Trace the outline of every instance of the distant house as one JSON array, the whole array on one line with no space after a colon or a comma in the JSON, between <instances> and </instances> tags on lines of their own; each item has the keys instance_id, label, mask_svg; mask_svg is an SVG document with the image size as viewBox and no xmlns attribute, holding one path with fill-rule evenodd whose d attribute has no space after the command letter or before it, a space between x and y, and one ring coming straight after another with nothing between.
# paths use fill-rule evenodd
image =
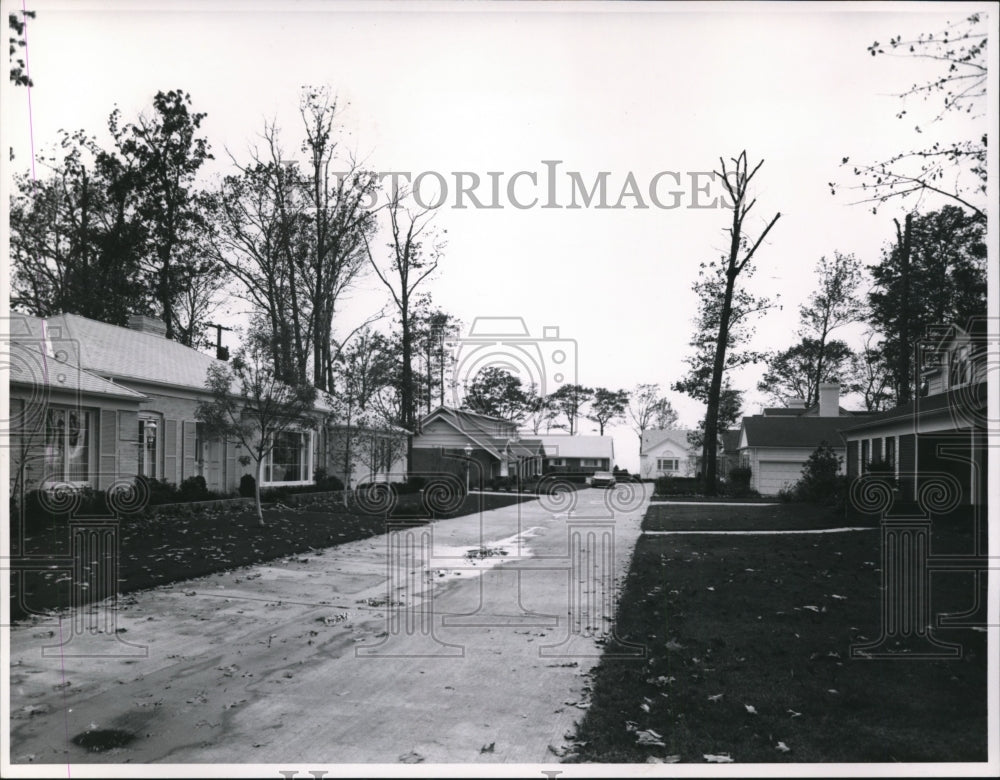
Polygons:
<instances>
[{"instance_id":1,"label":"distant house","mask_svg":"<svg viewBox=\"0 0 1000 780\"><path fill-rule=\"evenodd\" d=\"M801 400L792 401L788 407L768 408L760 415L744 417L739 434L739 449L740 464L751 469L751 486L763 495L777 495L783 488L792 487L800 478L803 467L811 454L825 441L842 459L847 454L840 430L850 423L844 418L859 419L868 414L864 412L851 412L839 406L840 386L836 383L820 384L819 403L807 408Z\"/></svg>"},{"instance_id":2,"label":"distant house","mask_svg":"<svg viewBox=\"0 0 1000 780\"><path fill-rule=\"evenodd\" d=\"M611 471L614 466L614 438L608 436L557 435L546 434L532 437L539 441L544 449L543 470L545 474L554 473L567 473L591 475L598 471Z\"/></svg>"},{"instance_id":3,"label":"distant house","mask_svg":"<svg viewBox=\"0 0 1000 780\"><path fill-rule=\"evenodd\" d=\"M479 474L484 481L511 477L528 478L542 474L544 453L539 438L522 438L514 422L469 411L440 406L421 419L412 446L412 469L415 474L426 475L443 472L465 475L467 462L471 461L476 464L470 478L474 484Z\"/></svg>"},{"instance_id":4,"label":"distant house","mask_svg":"<svg viewBox=\"0 0 1000 780\"><path fill-rule=\"evenodd\" d=\"M689 431L685 429L654 429L643 432L640 449L640 476L645 479L654 479L665 476L678 477L692 477L696 476L697 462L700 452L688 442Z\"/></svg>"},{"instance_id":5,"label":"distant house","mask_svg":"<svg viewBox=\"0 0 1000 780\"><path fill-rule=\"evenodd\" d=\"M203 476L209 489L229 494L238 488L242 474L253 473L255 466L240 463L247 454L238 443L211 435L195 416L199 402L211 398L205 385L209 367L221 361L165 337L164 323L146 316L133 316L127 329L68 313L44 318L15 314L10 321L11 353L17 357L10 375L13 456L10 481L19 491L61 484L105 490L113 481L138 475L177 484L192 476ZM315 469L322 467L337 475L340 465L330 459L331 432L326 425L329 409L319 400L315 406L316 427L284 431L264 461L262 487L313 485Z\"/></svg>"},{"instance_id":6,"label":"distant house","mask_svg":"<svg viewBox=\"0 0 1000 780\"><path fill-rule=\"evenodd\" d=\"M935 481L945 486L943 496L954 497L963 505L985 505L987 501L987 380L985 319L976 319L965 328L952 325L924 343L922 374L923 394L912 402L866 418L855 425L842 425L842 433L846 442L847 474L853 478L862 475L872 461L887 462L896 477L902 500L916 500L923 484Z\"/></svg>"}]
</instances>

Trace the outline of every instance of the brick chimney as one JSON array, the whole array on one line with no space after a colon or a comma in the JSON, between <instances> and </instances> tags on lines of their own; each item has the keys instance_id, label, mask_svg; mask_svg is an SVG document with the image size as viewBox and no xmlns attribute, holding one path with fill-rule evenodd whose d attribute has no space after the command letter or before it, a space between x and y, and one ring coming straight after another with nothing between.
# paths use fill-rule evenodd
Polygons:
<instances>
[{"instance_id":1,"label":"brick chimney","mask_svg":"<svg viewBox=\"0 0 1000 780\"><path fill-rule=\"evenodd\" d=\"M839 416L840 387L839 383L822 383L819 387L819 417L834 417Z\"/></svg>"},{"instance_id":2,"label":"brick chimney","mask_svg":"<svg viewBox=\"0 0 1000 780\"><path fill-rule=\"evenodd\" d=\"M134 314L129 316L128 325L129 328L137 331L162 337L166 337L166 327L164 321L146 315Z\"/></svg>"}]
</instances>

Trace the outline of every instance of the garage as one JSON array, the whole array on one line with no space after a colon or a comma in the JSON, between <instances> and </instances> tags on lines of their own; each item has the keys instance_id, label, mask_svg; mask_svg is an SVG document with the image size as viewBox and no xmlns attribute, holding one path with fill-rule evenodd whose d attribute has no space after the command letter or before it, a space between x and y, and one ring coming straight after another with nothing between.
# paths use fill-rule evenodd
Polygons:
<instances>
[{"instance_id":1,"label":"garage","mask_svg":"<svg viewBox=\"0 0 1000 780\"><path fill-rule=\"evenodd\" d=\"M800 479L804 461L794 461L761 460L759 464L759 471L757 481L757 489L763 495L776 495L782 488L794 485Z\"/></svg>"}]
</instances>

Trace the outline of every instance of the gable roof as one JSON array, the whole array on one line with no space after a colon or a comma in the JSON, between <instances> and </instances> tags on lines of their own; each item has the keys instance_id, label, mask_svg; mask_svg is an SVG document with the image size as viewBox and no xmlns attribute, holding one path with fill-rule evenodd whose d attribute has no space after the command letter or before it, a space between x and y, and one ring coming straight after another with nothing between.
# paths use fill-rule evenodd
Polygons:
<instances>
[{"instance_id":1,"label":"gable roof","mask_svg":"<svg viewBox=\"0 0 1000 780\"><path fill-rule=\"evenodd\" d=\"M205 392L209 366L227 364L197 350L161 336L94 320L74 314L59 314L44 319L18 313L11 329L18 328L17 338L37 341L41 350L47 342L57 349L59 340L69 340L73 360L78 362L78 368L95 379L105 381L109 378L126 382L145 382ZM315 409L328 412L330 408L320 393L314 404Z\"/></svg>"},{"instance_id":2,"label":"gable roof","mask_svg":"<svg viewBox=\"0 0 1000 780\"><path fill-rule=\"evenodd\" d=\"M613 438L609 436L582 436L563 434L561 435L540 435L532 438L538 439L544 448L546 457L554 458L614 458Z\"/></svg>"},{"instance_id":3,"label":"gable roof","mask_svg":"<svg viewBox=\"0 0 1000 780\"><path fill-rule=\"evenodd\" d=\"M50 390L60 390L68 392L128 399L138 402L144 400L146 396L129 388L114 383L81 369L69 362L59 360L47 354L41 344L19 342L15 341L10 344L9 379L10 384L37 388L46 387Z\"/></svg>"},{"instance_id":4,"label":"gable roof","mask_svg":"<svg viewBox=\"0 0 1000 780\"><path fill-rule=\"evenodd\" d=\"M789 416L767 417L757 415L743 418L742 430L746 433L747 447L777 447L808 448L811 452L824 441L832 447L842 447L843 443L839 430L846 424L843 417L817 417Z\"/></svg>"},{"instance_id":5,"label":"gable roof","mask_svg":"<svg viewBox=\"0 0 1000 780\"><path fill-rule=\"evenodd\" d=\"M197 350L161 336L92 320L75 314L61 314L47 318L48 331L60 328L62 338L69 338L79 342L80 362L82 368L101 375L130 380L204 390L209 366L223 362Z\"/></svg>"},{"instance_id":6,"label":"gable roof","mask_svg":"<svg viewBox=\"0 0 1000 780\"><path fill-rule=\"evenodd\" d=\"M690 449L691 447L687 440L688 429L651 429L643 432L643 435L640 448L640 455L648 454L660 446L668 442L674 443L680 448L686 450Z\"/></svg>"}]
</instances>

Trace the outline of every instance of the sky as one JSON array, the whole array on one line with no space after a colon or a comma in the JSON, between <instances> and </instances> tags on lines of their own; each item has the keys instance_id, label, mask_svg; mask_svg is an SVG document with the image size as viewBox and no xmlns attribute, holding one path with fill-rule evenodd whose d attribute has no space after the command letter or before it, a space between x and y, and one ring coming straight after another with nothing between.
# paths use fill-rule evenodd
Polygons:
<instances>
[{"instance_id":1,"label":"sky","mask_svg":"<svg viewBox=\"0 0 1000 780\"><path fill-rule=\"evenodd\" d=\"M329 86L342 108L343 148L377 171L420 175L425 201L434 202L439 181L448 187L433 222L448 245L429 287L435 303L470 326L479 317L520 317L547 357L538 359L550 380L555 372L545 328L557 328L576 381L588 386L631 389L638 383L659 383L688 427L695 427L704 407L668 387L683 375L698 302L691 288L702 262L716 259L725 251L730 210L710 204L722 193L705 176L745 149L752 164L765 160L752 186L757 201L745 224L753 237L778 213L782 215L757 254L751 289L780 303L757 322L754 348L778 350L794 343L799 307L813 290L815 263L836 250L875 263L904 210L897 202L872 214L847 188L853 178L839 161L874 161L926 142L932 133L979 132L994 116L914 133L912 118L933 116L932 106L911 100L907 119L897 119L900 92L935 72L909 57L870 57L870 43L939 30L984 4L636 4L574 3L360 4L323 2L36 2L27 33L31 90L3 88L3 135L15 156L4 173L28 169L32 155L53 147L60 129L84 128L102 139L108 114L117 104L127 119L149 108L156 90L188 91L216 157L205 179L229 171L229 153L244 162L266 119L276 121L291 155L301 140L297 98L302 85ZM371 275L341 308L336 328L345 334L380 306L384 295ZM632 180L641 196L621 198L622 208L572 207L572 173L588 188L606 171L608 206ZM767 397L755 389L764 365L734 373L732 385L746 391L744 414L757 413ZM638 469L638 438L626 424L614 427L617 466ZM489 206L495 180L500 208L480 208L456 194L456 172L466 183L479 176L478 200ZM228 316L237 323L246 312L235 300ZM838 334L857 346L860 327ZM661 209L648 196L653 181L661 204ZM500 337L497 352L516 348ZM843 184L832 196L828 182Z\"/></svg>"}]
</instances>

